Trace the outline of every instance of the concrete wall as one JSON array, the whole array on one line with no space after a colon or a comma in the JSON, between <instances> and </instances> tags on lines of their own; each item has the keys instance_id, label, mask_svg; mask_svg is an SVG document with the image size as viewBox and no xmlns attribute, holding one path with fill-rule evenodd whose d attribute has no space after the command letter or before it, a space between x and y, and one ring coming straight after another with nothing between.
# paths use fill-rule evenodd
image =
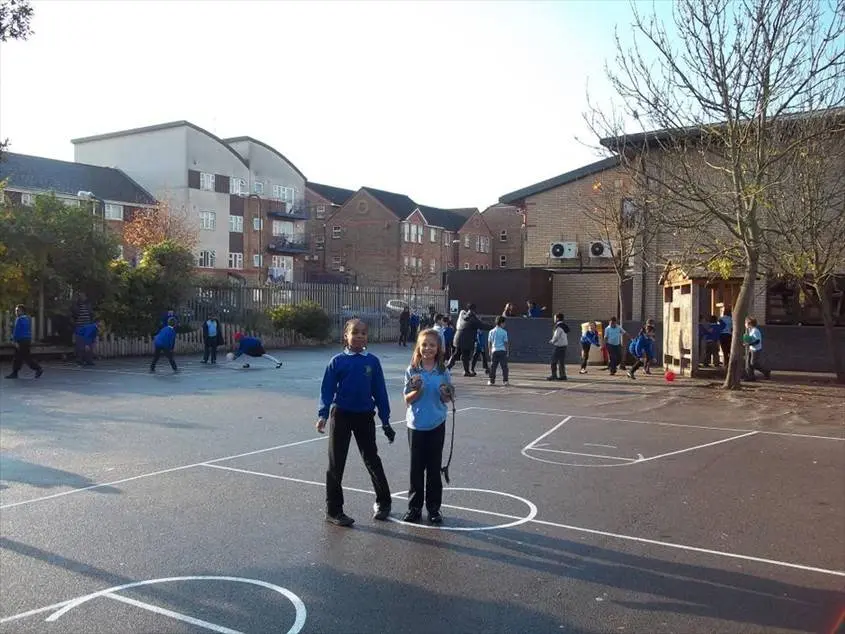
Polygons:
<instances>
[{"instance_id":1,"label":"concrete wall","mask_svg":"<svg viewBox=\"0 0 845 634\"><path fill-rule=\"evenodd\" d=\"M296 189L296 205L303 205L305 198L305 179L285 160L275 153L263 146L248 140L241 140L227 144L249 162L250 176L250 192L254 191L253 184L257 181L263 183L263 198L272 198L274 184Z\"/></svg>"}]
</instances>

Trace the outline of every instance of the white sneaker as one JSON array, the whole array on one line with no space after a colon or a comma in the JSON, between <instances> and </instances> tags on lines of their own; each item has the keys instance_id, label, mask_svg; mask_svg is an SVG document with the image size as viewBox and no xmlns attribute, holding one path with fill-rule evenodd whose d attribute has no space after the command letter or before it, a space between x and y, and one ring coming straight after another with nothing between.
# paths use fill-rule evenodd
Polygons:
<instances>
[{"instance_id":1,"label":"white sneaker","mask_svg":"<svg viewBox=\"0 0 845 634\"><path fill-rule=\"evenodd\" d=\"M579 372L579 374L587 374L587 370L585 369L581 369Z\"/></svg>"},{"instance_id":2,"label":"white sneaker","mask_svg":"<svg viewBox=\"0 0 845 634\"><path fill-rule=\"evenodd\" d=\"M503 384L503 386L509 386L509 382L508 381L504 381Z\"/></svg>"},{"instance_id":3,"label":"white sneaker","mask_svg":"<svg viewBox=\"0 0 845 634\"><path fill-rule=\"evenodd\" d=\"M494 385L493 381L489 380L488 379L487 384L488 386L492 386Z\"/></svg>"}]
</instances>

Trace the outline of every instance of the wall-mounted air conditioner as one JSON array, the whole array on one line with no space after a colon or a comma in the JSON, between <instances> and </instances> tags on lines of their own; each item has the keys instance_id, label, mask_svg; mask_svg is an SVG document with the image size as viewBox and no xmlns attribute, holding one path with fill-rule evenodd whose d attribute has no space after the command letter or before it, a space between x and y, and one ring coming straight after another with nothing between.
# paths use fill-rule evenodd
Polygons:
<instances>
[{"instance_id":1,"label":"wall-mounted air conditioner","mask_svg":"<svg viewBox=\"0 0 845 634\"><path fill-rule=\"evenodd\" d=\"M577 242L554 242L550 244L549 257L552 259L572 259L577 257L578 253Z\"/></svg>"},{"instance_id":2,"label":"wall-mounted air conditioner","mask_svg":"<svg viewBox=\"0 0 845 634\"><path fill-rule=\"evenodd\" d=\"M595 258L612 258L613 255L610 241L594 241L590 243L590 257Z\"/></svg>"}]
</instances>

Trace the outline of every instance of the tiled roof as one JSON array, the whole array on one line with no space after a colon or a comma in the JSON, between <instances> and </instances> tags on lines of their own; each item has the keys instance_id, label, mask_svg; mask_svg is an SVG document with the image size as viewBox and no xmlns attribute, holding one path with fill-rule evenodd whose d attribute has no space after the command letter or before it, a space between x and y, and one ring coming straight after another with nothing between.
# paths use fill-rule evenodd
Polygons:
<instances>
[{"instance_id":1,"label":"tiled roof","mask_svg":"<svg viewBox=\"0 0 845 634\"><path fill-rule=\"evenodd\" d=\"M355 191L332 186L312 182L308 182L305 187L334 204L338 205L342 205L354 195Z\"/></svg>"},{"instance_id":2,"label":"tiled roof","mask_svg":"<svg viewBox=\"0 0 845 634\"><path fill-rule=\"evenodd\" d=\"M77 196L79 191L88 191L105 200L123 203L151 205L156 203L155 198L147 191L120 169L97 166L14 153L5 153L3 162L0 162L0 179L8 179L8 187L12 189L16 187L36 191L52 192Z\"/></svg>"},{"instance_id":3,"label":"tiled roof","mask_svg":"<svg viewBox=\"0 0 845 634\"><path fill-rule=\"evenodd\" d=\"M419 206L412 199L405 195L376 189L369 187L361 188L369 193L397 216L401 220L405 219Z\"/></svg>"},{"instance_id":4,"label":"tiled roof","mask_svg":"<svg viewBox=\"0 0 845 634\"><path fill-rule=\"evenodd\" d=\"M552 178L502 196L499 198L499 202L507 204L514 204L529 196L544 192L580 179L593 174L619 166L619 159L616 155L612 157L606 158Z\"/></svg>"}]
</instances>

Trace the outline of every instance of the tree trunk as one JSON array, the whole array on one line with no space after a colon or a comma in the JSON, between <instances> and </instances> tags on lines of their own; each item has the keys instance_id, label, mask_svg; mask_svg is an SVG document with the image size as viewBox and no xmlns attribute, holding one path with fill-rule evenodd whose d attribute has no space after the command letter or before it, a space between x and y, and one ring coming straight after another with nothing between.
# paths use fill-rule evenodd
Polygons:
<instances>
[{"instance_id":1,"label":"tree trunk","mask_svg":"<svg viewBox=\"0 0 845 634\"><path fill-rule=\"evenodd\" d=\"M740 389L741 379L744 368L745 352L742 342L742 337L744 333L744 324L754 292L754 288L759 264L759 259L756 253L749 255L744 271L743 281L733 309L733 328L729 363L726 369L726 377L722 388L733 390Z\"/></svg>"},{"instance_id":2,"label":"tree trunk","mask_svg":"<svg viewBox=\"0 0 845 634\"><path fill-rule=\"evenodd\" d=\"M45 284L42 276L39 282L39 311L37 329L37 340L44 341L45 339L45 315L46 311L45 300Z\"/></svg>"},{"instance_id":3,"label":"tree trunk","mask_svg":"<svg viewBox=\"0 0 845 634\"><path fill-rule=\"evenodd\" d=\"M834 322L828 294L826 280L814 285L820 305L826 339L831 360L836 374L837 382L845 384L845 363L835 337Z\"/></svg>"}]
</instances>

